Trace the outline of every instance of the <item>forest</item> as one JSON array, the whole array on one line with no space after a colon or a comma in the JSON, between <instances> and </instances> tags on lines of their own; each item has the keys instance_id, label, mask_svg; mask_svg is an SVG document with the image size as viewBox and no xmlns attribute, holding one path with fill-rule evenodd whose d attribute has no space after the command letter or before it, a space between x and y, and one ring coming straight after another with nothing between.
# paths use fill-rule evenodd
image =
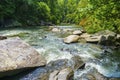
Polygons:
<instances>
[{"instance_id":1,"label":"forest","mask_svg":"<svg viewBox=\"0 0 120 80\"><path fill-rule=\"evenodd\" d=\"M58 25L62 23L75 24L83 27L86 31L90 33L94 33L99 31L107 29L119 33L120 31L120 0L0 0L0 25L1 27L12 22L15 22L16 24L20 23L23 26L27 26L40 25L45 22L46 23L49 25L53 24Z\"/></svg>"}]
</instances>

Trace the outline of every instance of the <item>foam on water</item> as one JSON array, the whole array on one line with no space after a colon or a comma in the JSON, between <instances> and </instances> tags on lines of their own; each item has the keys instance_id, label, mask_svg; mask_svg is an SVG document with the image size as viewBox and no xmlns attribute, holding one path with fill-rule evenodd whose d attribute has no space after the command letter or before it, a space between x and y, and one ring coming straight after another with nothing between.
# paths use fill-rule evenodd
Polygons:
<instances>
[{"instance_id":1,"label":"foam on water","mask_svg":"<svg viewBox=\"0 0 120 80\"><path fill-rule=\"evenodd\" d=\"M115 66L108 66L110 67L106 69L105 66L102 66L98 64L93 63L90 63L86 64L86 67L93 67L98 70L98 72L102 74L107 77L118 77L119 79L120 75L120 71L116 71L115 68Z\"/></svg>"}]
</instances>

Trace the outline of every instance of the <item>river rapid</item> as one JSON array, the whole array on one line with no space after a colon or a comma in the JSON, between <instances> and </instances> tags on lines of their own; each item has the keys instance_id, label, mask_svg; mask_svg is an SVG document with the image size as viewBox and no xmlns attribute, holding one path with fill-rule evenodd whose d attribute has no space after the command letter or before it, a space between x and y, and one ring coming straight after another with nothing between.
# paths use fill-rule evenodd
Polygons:
<instances>
[{"instance_id":1,"label":"river rapid","mask_svg":"<svg viewBox=\"0 0 120 80\"><path fill-rule=\"evenodd\" d=\"M50 31L48 26L40 26L42 27L37 26L39 27L28 27L10 28L5 28L0 30L0 35L2 35L10 37L16 37L18 36L23 40L28 43L33 47L42 55L46 58L47 62L48 63L52 61L54 61L60 59L71 59L71 57L76 56L74 55L80 56L85 63L85 69L81 70L81 69L76 70L74 74L74 79L76 79L83 75L84 74L94 69L94 68L98 70L98 72L102 74L107 77L115 77L120 78L120 50L115 51L105 46L95 45L97 44L83 43L80 42L76 43L66 44L63 42L63 38L70 34L62 32L59 32L55 33ZM59 26L59 28L65 29L69 28L75 30L77 30L81 28L70 26Z\"/></svg>"}]
</instances>

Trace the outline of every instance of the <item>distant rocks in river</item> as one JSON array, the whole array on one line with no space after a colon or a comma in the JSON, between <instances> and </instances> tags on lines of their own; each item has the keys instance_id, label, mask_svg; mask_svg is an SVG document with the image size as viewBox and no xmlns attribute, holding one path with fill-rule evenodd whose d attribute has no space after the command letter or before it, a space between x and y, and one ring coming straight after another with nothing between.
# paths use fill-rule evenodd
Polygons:
<instances>
[{"instance_id":1,"label":"distant rocks in river","mask_svg":"<svg viewBox=\"0 0 120 80\"><path fill-rule=\"evenodd\" d=\"M0 40L0 77L6 76L10 75L15 74L20 71L22 71L22 69L25 70L23 69L35 67L42 66L46 65L46 61L44 57L43 57L33 48L28 44L23 41L19 38L18 37L16 38L11 38L3 40Z\"/></svg>"},{"instance_id":2,"label":"distant rocks in river","mask_svg":"<svg viewBox=\"0 0 120 80\"><path fill-rule=\"evenodd\" d=\"M73 35L81 35L82 33L83 32L79 30L75 30L73 33Z\"/></svg>"},{"instance_id":3,"label":"distant rocks in river","mask_svg":"<svg viewBox=\"0 0 120 80\"><path fill-rule=\"evenodd\" d=\"M80 36L76 35L69 35L68 37L64 38L64 42L66 43L70 43L77 42L79 40Z\"/></svg>"},{"instance_id":4,"label":"distant rocks in river","mask_svg":"<svg viewBox=\"0 0 120 80\"><path fill-rule=\"evenodd\" d=\"M90 43L94 43L104 45L120 45L120 34L117 34L111 31L107 30L98 32L99 33L92 34L84 33L80 30L76 30L72 32L72 35L70 35L64 38L64 42L67 43L77 42L82 40L83 38L84 42Z\"/></svg>"},{"instance_id":5,"label":"distant rocks in river","mask_svg":"<svg viewBox=\"0 0 120 80\"><path fill-rule=\"evenodd\" d=\"M59 32L62 31L58 28L54 28L53 27L52 32Z\"/></svg>"}]
</instances>

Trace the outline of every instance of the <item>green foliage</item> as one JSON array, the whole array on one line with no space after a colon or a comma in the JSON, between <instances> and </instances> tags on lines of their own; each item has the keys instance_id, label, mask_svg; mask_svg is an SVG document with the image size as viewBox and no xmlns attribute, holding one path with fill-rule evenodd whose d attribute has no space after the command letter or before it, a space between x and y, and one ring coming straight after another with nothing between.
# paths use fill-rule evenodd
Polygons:
<instances>
[{"instance_id":1,"label":"green foliage","mask_svg":"<svg viewBox=\"0 0 120 80\"><path fill-rule=\"evenodd\" d=\"M86 6L85 5L83 9L86 8L87 10L87 13L83 13L86 12L86 10L83 10L81 13L82 16L85 16L83 17L81 17L81 22L80 24L86 28L88 32L92 32L92 33L96 32L100 30L107 29L112 30L118 32L120 32L120 10L119 12L120 7L120 5L119 7L120 1L118 0L107 0L109 1L101 0L85 0L88 2ZM84 21L84 24L82 20L83 20L86 19L86 21ZM89 4L89 8L88 6Z\"/></svg>"},{"instance_id":2,"label":"green foliage","mask_svg":"<svg viewBox=\"0 0 120 80\"><path fill-rule=\"evenodd\" d=\"M38 14L39 19L41 19L45 21L49 21L48 20L50 17L50 9L46 3L42 2L38 2L37 11L38 11L37 16Z\"/></svg>"},{"instance_id":3,"label":"green foliage","mask_svg":"<svg viewBox=\"0 0 120 80\"><path fill-rule=\"evenodd\" d=\"M88 32L93 33L98 31L101 30L107 29L112 30L118 32L120 32L120 0L1 0L0 3L0 21L4 21L4 19L9 18L15 19L24 25L38 25L42 22L41 21L47 22L51 22L55 24L64 23L78 24L84 27Z\"/></svg>"}]
</instances>

